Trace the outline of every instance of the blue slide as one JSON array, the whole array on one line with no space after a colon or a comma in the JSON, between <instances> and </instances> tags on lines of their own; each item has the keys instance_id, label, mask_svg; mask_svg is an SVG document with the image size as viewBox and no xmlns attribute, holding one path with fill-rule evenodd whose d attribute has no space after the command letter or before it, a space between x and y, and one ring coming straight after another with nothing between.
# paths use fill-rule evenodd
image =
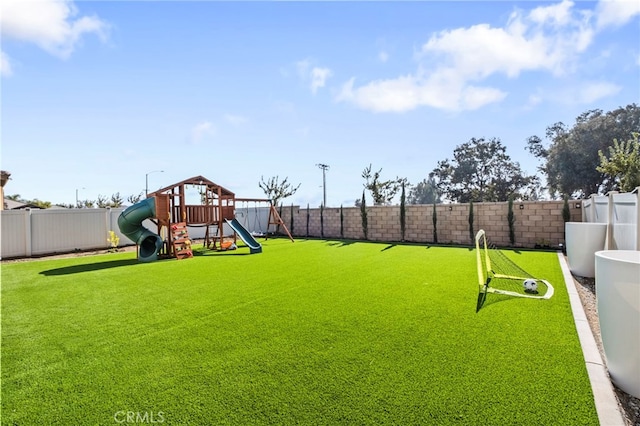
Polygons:
<instances>
[{"instance_id":1,"label":"blue slide","mask_svg":"<svg viewBox=\"0 0 640 426\"><path fill-rule=\"evenodd\" d=\"M225 219L226 223L239 235L242 240L250 249L250 254L261 253L262 251L262 246L241 223L234 219L230 221Z\"/></svg>"},{"instance_id":2,"label":"blue slide","mask_svg":"<svg viewBox=\"0 0 640 426\"><path fill-rule=\"evenodd\" d=\"M146 199L131 206L124 210L118 218L118 225L121 232L139 246L138 260L142 262L150 262L158 259L158 254L163 246L163 240L159 235L142 226L142 223L145 219L155 217L155 197L151 197Z\"/></svg>"}]
</instances>

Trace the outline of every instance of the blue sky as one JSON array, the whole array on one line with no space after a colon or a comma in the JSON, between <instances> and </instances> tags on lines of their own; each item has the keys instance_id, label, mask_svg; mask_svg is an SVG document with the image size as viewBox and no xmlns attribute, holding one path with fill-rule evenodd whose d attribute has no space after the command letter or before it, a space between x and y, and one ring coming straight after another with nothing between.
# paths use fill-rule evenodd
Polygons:
<instances>
[{"instance_id":1,"label":"blue sky","mask_svg":"<svg viewBox=\"0 0 640 426\"><path fill-rule=\"evenodd\" d=\"M327 163L327 204L352 206L363 190L362 170L371 163L386 179L404 177L414 184L427 177L441 159L451 158L455 147L474 137L499 138L507 147L507 153L529 173L536 173L537 161L524 150L528 136L544 136L546 127L560 121L571 125L579 114L593 108L608 111L640 100L640 2L629 0L598 2L475 1L471 2L224 2L3 0L1 20L1 168L13 174L4 192L59 203L75 203L76 189L81 200L119 192L124 197L144 191L146 174L152 190L199 174L234 191L239 197L263 197L258 181L274 176L301 184L299 191L284 202L317 207L322 201L322 173L316 164Z\"/></svg>"}]
</instances>

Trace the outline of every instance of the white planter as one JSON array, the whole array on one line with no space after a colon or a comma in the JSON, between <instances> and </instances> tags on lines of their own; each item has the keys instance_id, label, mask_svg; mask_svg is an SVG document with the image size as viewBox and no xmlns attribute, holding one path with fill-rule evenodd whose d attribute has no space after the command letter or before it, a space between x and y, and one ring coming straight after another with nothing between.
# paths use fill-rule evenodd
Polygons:
<instances>
[{"instance_id":1,"label":"white planter","mask_svg":"<svg viewBox=\"0 0 640 426\"><path fill-rule=\"evenodd\" d=\"M579 276L592 278L595 277L595 252L605 249L605 244L607 223L597 223L567 222L565 225L566 247L569 266L572 273Z\"/></svg>"},{"instance_id":2,"label":"white planter","mask_svg":"<svg viewBox=\"0 0 640 426\"><path fill-rule=\"evenodd\" d=\"M609 372L613 381L617 384L619 388L635 397L640 399L640 251L624 250L597 251L595 258L597 307L602 339Z\"/></svg>"}]
</instances>

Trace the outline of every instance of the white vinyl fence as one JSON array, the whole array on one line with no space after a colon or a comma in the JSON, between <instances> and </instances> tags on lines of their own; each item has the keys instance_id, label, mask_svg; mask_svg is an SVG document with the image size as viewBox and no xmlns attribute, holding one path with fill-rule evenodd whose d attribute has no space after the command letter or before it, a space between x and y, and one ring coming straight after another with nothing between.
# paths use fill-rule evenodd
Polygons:
<instances>
[{"instance_id":1,"label":"white vinyl fence","mask_svg":"<svg viewBox=\"0 0 640 426\"><path fill-rule=\"evenodd\" d=\"M640 213L640 204L638 198L638 188L633 193L614 193L610 195L609 210L610 217L608 234L612 237L608 240L608 248L615 250L640 250L640 235L638 231L639 227Z\"/></svg>"},{"instance_id":2,"label":"white vinyl fence","mask_svg":"<svg viewBox=\"0 0 640 426\"><path fill-rule=\"evenodd\" d=\"M594 195L583 201L583 222L602 223L606 223L607 225L605 249L610 250L640 250L640 202L639 198L640 186L633 191L628 193L622 193L612 192L605 196L600 196Z\"/></svg>"},{"instance_id":3,"label":"white vinyl fence","mask_svg":"<svg viewBox=\"0 0 640 426\"><path fill-rule=\"evenodd\" d=\"M107 249L110 245L108 241L109 231L114 231L120 239L120 246L135 244L120 232L117 223L118 216L126 208L111 208L97 209L44 209L6 210L0 211L0 258L29 257L57 253L64 253L78 250ZM236 218L251 232L257 234L266 234L269 208L236 209ZM196 239L204 238L206 230L204 227L189 227L189 236ZM157 231L156 225L147 219L142 225L153 231ZM232 232L225 227L225 236Z\"/></svg>"},{"instance_id":4,"label":"white vinyl fence","mask_svg":"<svg viewBox=\"0 0 640 426\"><path fill-rule=\"evenodd\" d=\"M605 196L592 195L591 197L583 201L583 209L582 211L583 215L582 222L604 223L608 223L608 207L609 197L605 195Z\"/></svg>"}]
</instances>

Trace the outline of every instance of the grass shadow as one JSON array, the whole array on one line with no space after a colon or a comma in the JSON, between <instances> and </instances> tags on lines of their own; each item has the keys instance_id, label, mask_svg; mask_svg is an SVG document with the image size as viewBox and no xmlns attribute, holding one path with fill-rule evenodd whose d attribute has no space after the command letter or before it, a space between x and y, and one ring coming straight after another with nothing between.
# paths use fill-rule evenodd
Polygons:
<instances>
[{"instance_id":1,"label":"grass shadow","mask_svg":"<svg viewBox=\"0 0 640 426\"><path fill-rule=\"evenodd\" d=\"M484 301L476 312L477 313L485 309L490 309L494 305L503 302L514 301L520 298L500 294L492 293L487 293L486 297Z\"/></svg>"},{"instance_id":2,"label":"grass shadow","mask_svg":"<svg viewBox=\"0 0 640 426\"><path fill-rule=\"evenodd\" d=\"M124 259L120 260L114 260L89 264L75 265L52 269L40 272L41 275L50 276L54 276L74 274L101 270L134 265L139 263L137 259Z\"/></svg>"},{"instance_id":3,"label":"grass shadow","mask_svg":"<svg viewBox=\"0 0 640 426\"><path fill-rule=\"evenodd\" d=\"M382 249L381 252L383 252L393 248L396 247L397 244L389 244L389 245Z\"/></svg>"},{"instance_id":4,"label":"grass shadow","mask_svg":"<svg viewBox=\"0 0 640 426\"><path fill-rule=\"evenodd\" d=\"M354 240L339 240L337 241L331 241L326 243L326 245L333 247L342 247L354 244L358 241Z\"/></svg>"},{"instance_id":5,"label":"grass shadow","mask_svg":"<svg viewBox=\"0 0 640 426\"><path fill-rule=\"evenodd\" d=\"M226 250L222 251L218 250L202 249L197 249L193 251L193 257L210 257L215 256L219 257L234 256L245 256L253 254L248 251L248 247L243 246L236 250Z\"/></svg>"}]
</instances>

